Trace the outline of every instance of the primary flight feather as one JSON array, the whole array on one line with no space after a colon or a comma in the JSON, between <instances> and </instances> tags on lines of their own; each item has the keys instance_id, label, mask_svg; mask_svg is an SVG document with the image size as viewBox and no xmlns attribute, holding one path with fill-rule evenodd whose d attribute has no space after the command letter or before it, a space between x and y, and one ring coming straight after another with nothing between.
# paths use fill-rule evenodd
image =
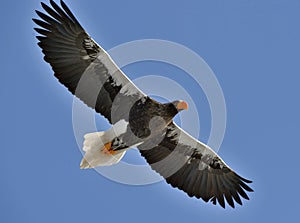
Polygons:
<instances>
[{"instance_id":1,"label":"primary flight feather","mask_svg":"<svg viewBox=\"0 0 300 223\"><path fill-rule=\"evenodd\" d=\"M178 112L189 109L187 103L180 100L167 103L160 103L151 98L138 89L117 66L110 57L87 33L63 1L60 2L61 6L50 0L51 7L41 2L44 12L36 11L40 19L32 19L40 27L34 29L41 35L37 36L38 44L41 48L46 62L50 64L54 72L54 76L72 93L97 112L105 117L112 124L112 128L105 132L98 132L86 134L83 149L85 153L80 165L81 168L89 168L112 165L120 161L127 150L134 147L138 148L141 154L155 171L165 178L167 182L173 186L182 190L192 197L202 198L206 202L210 201L214 204L218 203L225 208L225 200L233 209L236 203L242 205L241 197L248 200L247 192L253 191L247 184L252 183L236 173L210 148L185 132L173 122L173 118Z\"/></svg>"}]
</instances>

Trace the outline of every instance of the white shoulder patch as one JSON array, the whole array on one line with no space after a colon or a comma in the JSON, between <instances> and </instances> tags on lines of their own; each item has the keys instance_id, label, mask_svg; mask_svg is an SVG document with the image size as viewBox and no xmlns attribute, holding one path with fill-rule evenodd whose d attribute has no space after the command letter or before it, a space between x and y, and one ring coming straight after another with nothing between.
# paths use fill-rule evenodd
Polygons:
<instances>
[{"instance_id":1,"label":"white shoulder patch","mask_svg":"<svg viewBox=\"0 0 300 223\"><path fill-rule=\"evenodd\" d=\"M141 94L141 92L130 80L126 85L122 86L122 87L120 91L121 94L128 96L135 95L139 95L143 96L143 94Z\"/></svg>"},{"instance_id":2,"label":"white shoulder patch","mask_svg":"<svg viewBox=\"0 0 300 223\"><path fill-rule=\"evenodd\" d=\"M118 136L125 133L127 130L128 125L129 123L123 119L114 124L112 128L108 131L114 131L115 135Z\"/></svg>"}]
</instances>

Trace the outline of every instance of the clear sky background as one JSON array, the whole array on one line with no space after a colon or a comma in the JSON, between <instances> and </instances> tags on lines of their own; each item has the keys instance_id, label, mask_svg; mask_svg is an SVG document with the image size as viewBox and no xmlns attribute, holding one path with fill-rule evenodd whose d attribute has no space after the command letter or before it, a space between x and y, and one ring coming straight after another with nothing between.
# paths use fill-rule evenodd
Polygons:
<instances>
[{"instance_id":1,"label":"clear sky background","mask_svg":"<svg viewBox=\"0 0 300 223\"><path fill-rule=\"evenodd\" d=\"M235 209L220 207L192 198L162 182L146 186L129 186L110 181L93 170L79 170L81 156L72 131L72 96L53 76L49 65L43 61L41 51L37 46L31 18L35 16L34 9L41 9L39 0L1 1L0 13L1 19L1 68L0 95L1 99L0 152L0 222L74 222L193 222L281 222L299 219L300 203L299 130L300 118L299 90L300 72L299 62L300 54L300 0L278 0L260 1L256 0L170 1L142 1L66 0L66 2L92 37L106 49L128 41L147 38L170 40L185 45L201 56L210 66L216 75L223 90L227 107L227 127L225 137L219 153L226 162L241 175L254 181L251 185L256 192L250 194L250 200ZM187 81L186 75L178 69L159 63L143 63L129 66L124 69L131 79L150 74L163 75L185 85L201 112L201 140L206 142L210 129L210 119L208 103L200 88ZM137 153L132 152L125 158L132 162L143 162ZM99 118L99 126L104 130L108 127L103 119Z\"/></svg>"}]
</instances>

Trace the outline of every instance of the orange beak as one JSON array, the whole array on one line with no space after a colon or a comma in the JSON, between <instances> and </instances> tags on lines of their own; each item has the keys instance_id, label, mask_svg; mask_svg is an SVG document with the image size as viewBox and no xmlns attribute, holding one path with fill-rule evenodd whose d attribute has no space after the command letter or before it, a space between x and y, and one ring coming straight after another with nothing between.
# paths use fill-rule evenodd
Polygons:
<instances>
[{"instance_id":1,"label":"orange beak","mask_svg":"<svg viewBox=\"0 0 300 223\"><path fill-rule=\"evenodd\" d=\"M177 104L176 108L178 108L176 109L180 111L181 110L188 110L188 105L185 101L181 101Z\"/></svg>"}]
</instances>

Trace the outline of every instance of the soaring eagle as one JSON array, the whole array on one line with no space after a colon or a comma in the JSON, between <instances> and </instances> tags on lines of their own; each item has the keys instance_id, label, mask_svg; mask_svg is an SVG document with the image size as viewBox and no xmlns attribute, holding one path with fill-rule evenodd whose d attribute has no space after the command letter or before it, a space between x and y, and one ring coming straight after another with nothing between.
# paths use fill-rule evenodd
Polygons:
<instances>
[{"instance_id":1,"label":"soaring eagle","mask_svg":"<svg viewBox=\"0 0 300 223\"><path fill-rule=\"evenodd\" d=\"M32 19L39 27L34 29L41 35L37 35L38 43L44 54L44 60L50 64L54 72L54 76L72 93L97 112L105 117L112 124L112 128L107 131L86 134L83 149L85 153L80 165L81 168L93 168L97 166L106 166L118 163L127 150L134 147L138 148L141 154L155 171L165 178L166 182L174 187L184 191L191 197L201 198L206 202L210 201L214 204L218 203L225 209L225 199L231 207L235 208L235 202L242 205L241 197L248 200L247 192L253 191L247 184L252 182L240 176L229 167L211 148L189 135L173 122L174 116L179 112L188 108L187 103L180 100L167 103L160 103L151 98L138 89L117 66L106 52L87 33L63 1L59 7L53 0L50 0L51 7L41 2L44 12L36 11L40 19Z\"/></svg>"}]
</instances>

